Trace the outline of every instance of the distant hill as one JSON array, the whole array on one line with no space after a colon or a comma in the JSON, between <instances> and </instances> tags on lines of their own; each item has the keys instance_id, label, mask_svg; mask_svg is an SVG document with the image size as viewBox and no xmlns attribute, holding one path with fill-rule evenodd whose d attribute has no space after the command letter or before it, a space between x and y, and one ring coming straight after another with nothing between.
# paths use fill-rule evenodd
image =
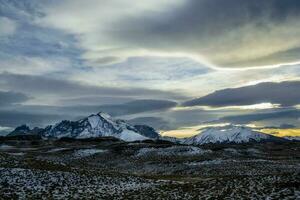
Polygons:
<instances>
[{"instance_id":1,"label":"distant hill","mask_svg":"<svg viewBox=\"0 0 300 200\"><path fill-rule=\"evenodd\" d=\"M286 139L262 133L254 130L248 127L229 125L231 126L221 127L215 127L206 129L202 132L192 137L188 138L183 141L184 144L188 144L199 145L205 144L226 143L240 143L257 142L278 141L285 141Z\"/></svg>"}]
</instances>

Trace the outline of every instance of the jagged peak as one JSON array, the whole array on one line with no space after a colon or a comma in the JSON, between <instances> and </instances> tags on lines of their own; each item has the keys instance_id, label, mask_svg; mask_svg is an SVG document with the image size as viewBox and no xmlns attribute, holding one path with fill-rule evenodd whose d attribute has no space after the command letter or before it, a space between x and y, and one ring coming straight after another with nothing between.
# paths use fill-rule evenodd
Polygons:
<instances>
[{"instance_id":1,"label":"jagged peak","mask_svg":"<svg viewBox=\"0 0 300 200\"><path fill-rule=\"evenodd\" d=\"M15 130L26 130L30 131L30 127L26 124L22 124L24 125L21 125L15 128Z\"/></svg>"},{"instance_id":2,"label":"jagged peak","mask_svg":"<svg viewBox=\"0 0 300 200\"><path fill-rule=\"evenodd\" d=\"M28 125L24 124L23 125L16 127L13 131L8 134L8 136L12 136L19 135L28 134L31 130Z\"/></svg>"}]
</instances>

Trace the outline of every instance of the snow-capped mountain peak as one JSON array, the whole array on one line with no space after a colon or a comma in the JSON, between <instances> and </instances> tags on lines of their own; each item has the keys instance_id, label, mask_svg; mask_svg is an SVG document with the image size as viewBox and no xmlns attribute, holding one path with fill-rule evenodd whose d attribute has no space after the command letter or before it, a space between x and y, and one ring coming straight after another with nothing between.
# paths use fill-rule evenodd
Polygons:
<instances>
[{"instance_id":1,"label":"snow-capped mountain peak","mask_svg":"<svg viewBox=\"0 0 300 200\"><path fill-rule=\"evenodd\" d=\"M126 141L145 140L150 138L144 136L140 133L131 125L122 120L116 120L112 118L112 117L105 113L100 112L97 114L93 114L87 117L77 121L71 121L65 120L55 125L50 127L44 132L43 136L47 138L60 138L64 137L79 138L91 138L109 136L115 137Z\"/></svg>"},{"instance_id":2,"label":"snow-capped mountain peak","mask_svg":"<svg viewBox=\"0 0 300 200\"><path fill-rule=\"evenodd\" d=\"M191 144L198 145L212 143L245 143L253 141L257 142L276 139L278 138L276 137L256 131L255 132L252 128L239 126L229 125L231 126L221 127L215 127L206 129L199 134L190 138L188 138L183 142L186 144Z\"/></svg>"}]
</instances>

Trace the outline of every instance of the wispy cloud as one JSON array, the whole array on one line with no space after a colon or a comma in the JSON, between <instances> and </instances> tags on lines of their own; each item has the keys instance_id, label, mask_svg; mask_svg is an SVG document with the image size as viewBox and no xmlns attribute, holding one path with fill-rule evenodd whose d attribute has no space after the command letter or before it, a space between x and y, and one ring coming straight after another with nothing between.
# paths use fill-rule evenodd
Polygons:
<instances>
[{"instance_id":1,"label":"wispy cloud","mask_svg":"<svg viewBox=\"0 0 300 200\"><path fill-rule=\"evenodd\" d=\"M7 106L12 104L21 103L26 101L30 98L29 97L22 93L18 93L10 91L0 91L0 106Z\"/></svg>"},{"instance_id":2,"label":"wispy cloud","mask_svg":"<svg viewBox=\"0 0 300 200\"><path fill-rule=\"evenodd\" d=\"M289 0L284 3L280 0L269 1L249 0L240 1L236 0L223 1L211 0L168 1L170 0L147 2L137 0L134 4L128 1L114 1L106 2L91 0L87 2L66 0L48 4L41 6L44 14L37 22L43 26L52 27L76 35L80 47L86 50L82 56L89 64L94 65L98 62L103 63L120 61L133 56L162 55L179 55L193 58L203 63L219 67L239 68L259 66L269 66L299 61L298 56L300 42L298 36L300 32L298 21L300 6L298 0ZM127 9L122 9L125 4Z\"/></svg>"},{"instance_id":3,"label":"wispy cloud","mask_svg":"<svg viewBox=\"0 0 300 200\"><path fill-rule=\"evenodd\" d=\"M113 0L109 1L93 0L1 0L0 6L0 98L1 126L12 126L20 123L47 124L63 118L75 118L102 110L136 122L149 124L160 130L175 130L184 127L197 127L203 123L221 121L266 126L285 123L295 125L299 122L298 118L300 67L299 69L300 35L299 21L300 5L299 0L275 0L271 1L249 0L229 0L225 1L213 0L155 0L149 1ZM181 103L194 98L198 98L188 103L190 107L178 107L177 103ZM289 111L283 109L295 109Z\"/></svg>"},{"instance_id":4,"label":"wispy cloud","mask_svg":"<svg viewBox=\"0 0 300 200\"><path fill-rule=\"evenodd\" d=\"M2 36L3 37L8 36L14 34L17 28L17 23L13 20L6 17L0 17L0 28L1 26L0 33L0 40Z\"/></svg>"},{"instance_id":5,"label":"wispy cloud","mask_svg":"<svg viewBox=\"0 0 300 200\"><path fill-rule=\"evenodd\" d=\"M189 101L185 102L184 105L189 106L202 105L219 107L226 106L256 105L262 103L268 103L279 104L283 106L292 106L296 105L300 103L300 95L298 91L300 90L300 81L290 81L288 82L282 82L278 83L270 82L262 83L255 85L236 88L232 88L221 90L216 91L213 93L203 97Z\"/></svg>"}]
</instances>

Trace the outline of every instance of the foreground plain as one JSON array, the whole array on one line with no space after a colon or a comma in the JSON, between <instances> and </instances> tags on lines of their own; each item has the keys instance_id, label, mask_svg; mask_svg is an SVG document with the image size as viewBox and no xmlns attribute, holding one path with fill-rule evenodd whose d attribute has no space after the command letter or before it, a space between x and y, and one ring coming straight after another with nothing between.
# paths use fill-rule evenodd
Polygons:
<instances>
[{"instance_id":1,"label":"foreground plain","mask_svg":"<svg viewBox=\"0 0 300 200\"><path fill-rule=\"evenodd\" d=\"M30 139L2 139L0 143L0 199L300 199L300 142L281 143L208 145L200 147L180 145L162 141L152 141L127 143L111 138L107 138L91 140L79 140L65 139L54 141L49 141Z\"/></svg>"}]
</instances>

